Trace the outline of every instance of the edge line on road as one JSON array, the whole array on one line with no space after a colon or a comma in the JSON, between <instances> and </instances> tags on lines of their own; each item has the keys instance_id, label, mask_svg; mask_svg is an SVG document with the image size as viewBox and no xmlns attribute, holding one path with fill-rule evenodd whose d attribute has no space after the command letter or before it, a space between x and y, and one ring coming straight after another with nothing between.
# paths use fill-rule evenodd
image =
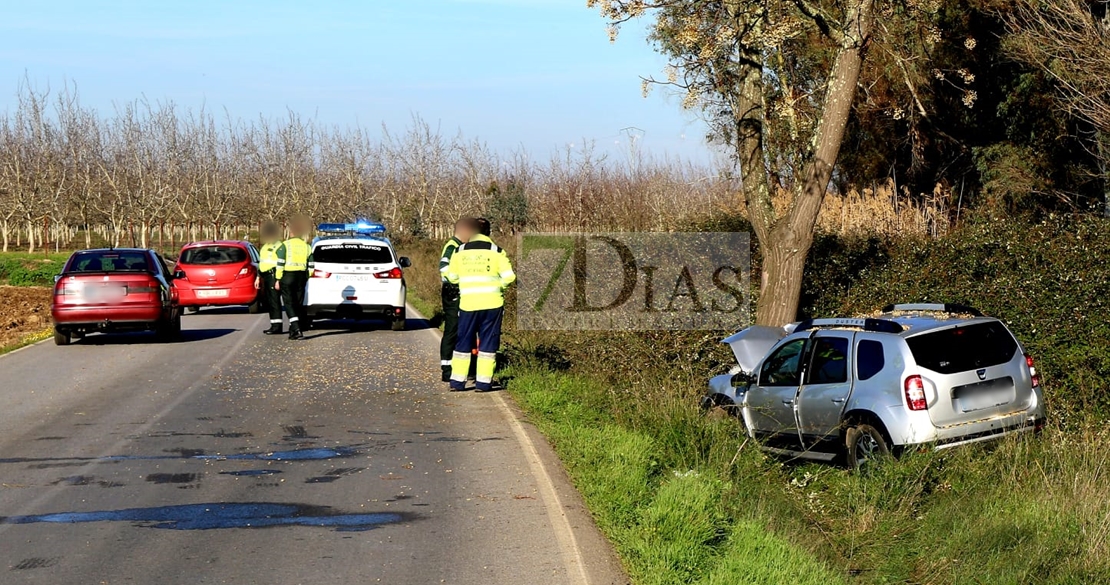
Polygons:
<instances>
[{"instance_id":1,"label":"edge line on road","mask_svg":"<svg viewBox=\"0 0 1110 585\"><path fill-rule=\"evenodd\" d=\"M567 516L563 510L565 506L555 487L554 482L533 441L500 392L494 394L499 409L504 417L509 423L518 442L524 451L531 471L544 495L543 502L552 527L563 553L564 563L568 577L575 583L590 585L590 580L574 530ZM436 328L428 328L427 331L438 341L442 336L442 331ZM428 319L409 304L407 310L423 319Z\"/></svg>"}]
</instances>

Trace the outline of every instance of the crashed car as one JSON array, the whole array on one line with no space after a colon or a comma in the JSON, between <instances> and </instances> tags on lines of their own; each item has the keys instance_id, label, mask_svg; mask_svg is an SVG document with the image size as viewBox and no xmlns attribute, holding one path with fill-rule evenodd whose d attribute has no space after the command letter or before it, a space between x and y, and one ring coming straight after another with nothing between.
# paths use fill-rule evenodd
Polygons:
<instances>
[{"instance_id":1,"label":"crashed car","mask_svg":"<svg viewBox=\"0 0 1110 585\"><path fill-rule=\"evenodd\" d=\"M730 373L712 378L703 405L726 407L740 416L750 437L758 439L765 450L780 455L828 461L840 460L855 469L866 461L920 445L943 449L1042 428L1045 418L1045 400L1033 359L1002 322L965 305L907 304L889 306L873 317L853 319L816 319L778 327L752 326L722 340L730 346L738 364Z\"/></svg>"}]
</instances>

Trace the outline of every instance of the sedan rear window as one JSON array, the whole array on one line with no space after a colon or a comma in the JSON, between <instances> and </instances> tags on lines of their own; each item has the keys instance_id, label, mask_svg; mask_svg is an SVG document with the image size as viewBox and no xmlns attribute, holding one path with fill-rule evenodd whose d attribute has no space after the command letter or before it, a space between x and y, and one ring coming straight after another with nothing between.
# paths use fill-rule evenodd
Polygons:
<instances>
[{"instance_id":1,"label":"sedan rear window","mask_svg":"<svg viewBox=\"0 0 1110 585\"><path fill-rule=\"evenodd\" d=\"M908 338L907 343L918 365L927 369L943 374L950 374L984 368L1006 363L1013 359L1018 347L1016 341L1002 323L994 321L936 331Z\"/></svg>"},{"instance_id":2,"label":"sedan rear window","mask_svg":"<svg viewBox=\"0 0 1110 585\"><path fill-rule=\"evenodd\" d=\"M66 270L67 273L114 272L120 271L135 272L150 272L152 268L149 263L148 255L140 251L90 251L76 253L72 258Z\"/></svg>"},{"instance_id":3,"label":"sedan rear window","mask_svg":"<svg viewBox=\"0 0 1110 585\"><path fill-rule=\"evenodd\" d=\"M235 264L247 261L248 257L247 252L242 248L235 246L202 246L185 249L179 260L179 264L194 265L212 265Z\"/></svg>"},{"instance_id":4,"label":"sedan rear window","mask_svg":"<svg viewBox=\"0 0 1110 585\"><path fill-rule=\"evenodd\" d=\"M324 243L318 244L313 253L314 263L363 264L387 264L393 262L393 256L388 246L383 244L366 242L346 242L342 243Z\"/></svg>"}]
</instances>

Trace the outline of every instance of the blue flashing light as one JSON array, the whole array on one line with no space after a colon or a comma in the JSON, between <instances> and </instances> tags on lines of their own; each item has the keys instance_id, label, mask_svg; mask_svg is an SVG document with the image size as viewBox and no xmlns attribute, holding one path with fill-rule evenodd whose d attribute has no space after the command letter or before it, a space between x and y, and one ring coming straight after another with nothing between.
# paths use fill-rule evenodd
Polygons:
<instances>
[{"instance_id":1,"label":"blue flashing light","mask_svg":"<svg viewBox=\"0 0 1110 585\"><path fill-rule=\"evenodd\" d=\"M355 223L322 223L318 225L317 229L318 233L337 234L370 235L386 233L386 229L384 225L379 223L361 220Z\"/></svg>"}]
</instances>

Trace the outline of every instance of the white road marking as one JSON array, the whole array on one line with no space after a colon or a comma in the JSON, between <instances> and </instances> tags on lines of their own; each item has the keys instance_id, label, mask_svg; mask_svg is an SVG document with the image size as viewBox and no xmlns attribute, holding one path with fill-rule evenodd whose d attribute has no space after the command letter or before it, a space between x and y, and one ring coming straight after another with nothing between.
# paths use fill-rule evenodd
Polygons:
<instances>
[{"instance_id":1,"label":"white road marking","mask_svg":"<svg viewBox=\"0 0 1110 585\"><path fill-rule=\"evenodd\" d=\"M541 491L543 503L563 556L563 562L570 582L580 585L589 585L590 581L574 531L567 516L563 511L564 506L552 479L531 438L500 392L495 392L493 396L496 404L511 427L518 442L524 451L531 471ZM426 329L437 342L442 336L442 332L437 328ZM407 311L419 318L427 319L409 304Z\"/></svg>"}]
</instances>

